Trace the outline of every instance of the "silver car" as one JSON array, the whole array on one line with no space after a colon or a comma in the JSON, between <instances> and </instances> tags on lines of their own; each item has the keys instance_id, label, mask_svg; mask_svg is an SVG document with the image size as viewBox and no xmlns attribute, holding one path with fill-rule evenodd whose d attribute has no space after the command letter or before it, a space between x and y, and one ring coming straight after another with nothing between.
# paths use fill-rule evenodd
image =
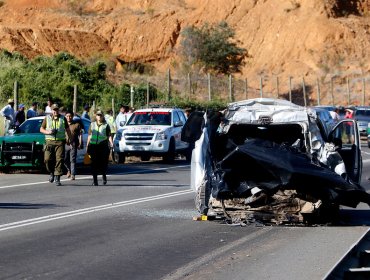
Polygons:
<instances>
[{"instance_id":1,"label":"silver car","mask_svg":"<svg viewBox=\"0 0 370 280\"><path fill-rule=\"evenodd\" d=\"M317 115L315 109L302 107L284 100L261 98L231 103L222 114L218 112L204 114L202 122L192 122L191 115L184 129L191 140L191 134L200 135L195 143L191 164L191 187L195 192L196 209L202 214L211 217L220 217L229 220L259 221L265 223L318 223L332 221L338 212L340 204L355 208L361 201L370 204L370 195L358 184L361 180L362 162L358 130L354 129L353 142L347 143L344 131L349 124L357 128L356 120L342 120L331 130L327 131L324 124ZM191 123L201 123L196 130Z\"/></svg>"}]
</instances>

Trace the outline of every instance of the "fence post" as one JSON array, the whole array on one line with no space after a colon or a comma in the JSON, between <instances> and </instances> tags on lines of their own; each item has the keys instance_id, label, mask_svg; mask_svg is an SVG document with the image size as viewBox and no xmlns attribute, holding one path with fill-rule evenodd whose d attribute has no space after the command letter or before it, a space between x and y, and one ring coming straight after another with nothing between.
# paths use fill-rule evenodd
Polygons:
<instances>
[{"instance_id":1,"label":"fence post","mask_svg":"<svg viewBox=\"0 0 370 280\"><path fill-rule=\"evenodd\" d=\"M210 73L207 74L208 88L208 100L210 101L212 100L211 91L211 78Z\"/></svg>"},{"instance_id":2,"label":"fence post","mask_svg":"<svg viewBox=\"0 0 370 280\"><path fill-rule=\"evenodd\" d=\"M14 83L13 93L14 99L14 109L16 113L18 109L18 83L16 80Z\"/></svg>"},{"instance_id":3,"label":"fence post","mask_svg":"<svg viewBox=\"0 0 370 280\"><path fill-rule=\"evenodd\" d=\"M320 100L321 96L320 87L319 80L317 77L316 81L317 87L317 105L320 105Z\"/></svg>"},{"instance_id":4,"label":"fence post","mask_svg":"<svg viewBox=\"0 0 370 280\"><path fill-rule=\"evenodd\" d=\"M233 89L232 80L232 76L230 73L229 78L229 98L230 102L233 102L234 101L233 94Z\"/></svg>"},{"instance_id":5,"label":"fence post","mask_svg":"<svg viewBox=\"0 0 370 280\"><path fill-rule=\"evenodd\" d=\"M245 78L244 83L244 87L245 99L248 99L248 83L247 78Z\"/></svg>"},{"instance_id":6,"label":"fence post","mask_svg":"<svg viewBox=\"0 0 370 280\"><path fill-rule=\"evenodd\" d=\"M170 69L168 69L167 76L167 86L168 90L166 99L167 103L170 99L171 91L171 76Z\"/></svg>"},{"instance_id":7,"label":"fence post","mask_svg":"<svg viewBox=\"0 0 370 280\"><path fill-rule=\"evenodd\" d=\"M307 106L306 93L305 85L304 76L302 79L302 86L303 92L304 104L305 108Z\"/></svg>"},{"instance_id":8,"label":"fence post","mask_svg":"<svg viewBox=\"0 0 370 280\"><path fill-rule=\"evenodd\" d=\"M130 87L130 107L133 108L134 102L134 89L132 85Z\"/></svg>"},{"instance_id":9,"label":"fence post","mask_svg":"<svg viewBox=\"0 0 370 280\"><path fill-rule=\"evenodd\" d=\"M280 77L276 76L276 92L277 90L276 96L278 100L279 97L279 78Z\"/></svg>"},{"instance_id":10,"label":"fence post","mask_svg":"<svg viewBox=\"0 0 370 280\"><path fill-rule=\"evenodd\" d=\"M146 107L149 108L150 96L150 84L148 80L147 82L147 94L146 103Z\"/></svg>"},{"instance_id":11,"label":"fence post","mask_svg":"<svg viewBox=\"0 0 370 280\"><path fill-rule=\"evenodd\" d=\"M263 83L262 76L260 76L260 98L264 97L263 96Z\"/></svg>"},{"instance_id":12,"label":"fence post","mask_svg":"<svg viewBox=\"0 0 370 280\"><path fill-rule=\"evenodd\" d=\"M347 89L348 103L348 107L350 104L350 90L349 79L348 76L346 80L347 85Z\"/></svg>"},{"instance_id":13,"label":"fence post","mask_svg":"<svg viewBox=\"0 0 370 280\"><path fill-rule=\"evenodd\" d=\"M332 101L331 99L332 102L331 102L334 107L334 88L333 83L334 77L331 77L330 87L331 93L331 97Z\"/></svg>"},{"instance_id":14,"label":"fence post","mask_svg":"<svg viewBox=\"0 0 370 280\"><path fill-rule=\"evenodd\" d=\"M289 101L292 102L292 78L293 77L289 76Z\"/></svg>"},{"instance_id":15,"label":"fence post","mask_svg":"<svg viewBox=\"0 0 370 280\"><path fill-rule=\"evenodd\" d=\"M76 114L77 110L77 86L75 83L74 88L73 103L73 113Z\"/></svg>"},{"instance_id":16,"label":"fence post","mask_svg":"<svg viewBox=\"0 0 370 280\"><path fill-rule=\"evenodd\" d=\"M360 105L364 106L365 102L365 85L366 87L365 82L365 78L362 78L362 104Z\"/></svg>"}]
</instances>

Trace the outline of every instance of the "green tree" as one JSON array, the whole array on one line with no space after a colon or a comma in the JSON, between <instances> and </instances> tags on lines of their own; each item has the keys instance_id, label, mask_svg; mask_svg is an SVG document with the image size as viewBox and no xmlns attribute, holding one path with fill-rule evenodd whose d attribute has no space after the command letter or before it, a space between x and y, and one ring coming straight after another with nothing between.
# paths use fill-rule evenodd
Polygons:
<instances>
[{"instance_id":1,"label":"green tree","mask_svg":"<svg viewBox=\"0 0 370 280\"><path fill-rule=\"evenodd\" d=\"M234 30L225 22L223 21L215 25L210 25L207 23L200 27L191 26L184 29L182 33L181 49L180 51L184 61L185 67L191 67L197 64L205 68L206 71L213 71L217 73L229 74L231 73L240 72L240 68L244 65L244 60L247 54L246 49L240 47L239 48L234 38L235 34Z\"/></svg>"}]
</instances>

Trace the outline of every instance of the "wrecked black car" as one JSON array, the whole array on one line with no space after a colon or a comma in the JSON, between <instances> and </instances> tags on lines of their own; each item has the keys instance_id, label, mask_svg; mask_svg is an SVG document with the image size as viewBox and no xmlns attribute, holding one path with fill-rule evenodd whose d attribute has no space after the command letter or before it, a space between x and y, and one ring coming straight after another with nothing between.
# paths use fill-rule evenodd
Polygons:
<instances>
[{"instance_id":1,"label":"wrecked black car","mask_svg":"<svg viewBox=\"0 0 370 280\"><path fill-rule=\"evenodd\" d=\"M191 187L196 193L195 202L197 210L202 214L214 217L223 217L231 221L258 222L267 224L318 223L327 223L335 220L340 206L356 207L361 201L370 205L370 196L359 184L361 179L362 163L360 140L356 121L347 119L340 122L330 131L321 121L313 108L302 107L285 100L261 98L231 103L223 113L191 115L184 128L183 140L196 143L192 154L191 171ZM349 130L352 135L346 135ZM199 118L204 119L200 123Z\"/></svg>"}]
</instances>

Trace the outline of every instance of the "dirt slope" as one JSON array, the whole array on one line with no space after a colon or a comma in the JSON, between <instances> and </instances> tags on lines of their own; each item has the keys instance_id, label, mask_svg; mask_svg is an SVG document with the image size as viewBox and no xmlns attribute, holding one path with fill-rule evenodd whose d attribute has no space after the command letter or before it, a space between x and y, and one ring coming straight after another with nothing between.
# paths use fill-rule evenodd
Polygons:
<instances>
[{"instance_id":1,"label":"dirt slope","mask_svg":"<svg viewBox=\"0 0 370 280\"><path fill-rule=\"evenodd\" d=\"M30 58L42 54L50 55L63 50L68 51L80 57L102 54L118 57L120 61L134 61L151 63L163 71L177 58L175 54L180 41L182 29L188 25L225 20L236 30L237 38L250 55L241 76L257 75L263 73L267 75L287 75L310 76L325 75L329 73L346 74L370 71L370 29L370 1L308 0L201 0L79 0L4 0L4 4L0 9L0 47L13 51L18 51Z\"/></svg>"}]
</instances>

